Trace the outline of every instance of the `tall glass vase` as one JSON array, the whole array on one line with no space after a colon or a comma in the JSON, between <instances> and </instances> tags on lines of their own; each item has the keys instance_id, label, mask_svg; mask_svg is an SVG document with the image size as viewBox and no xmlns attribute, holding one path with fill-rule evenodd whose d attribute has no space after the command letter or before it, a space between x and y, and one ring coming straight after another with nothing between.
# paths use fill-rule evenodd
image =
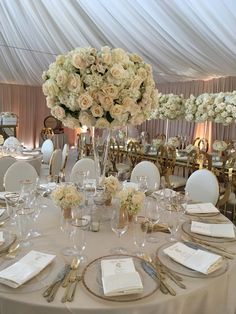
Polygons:
<instances>
[{"instance_id":1,"label":"tall glass vase","mask_svg":"<svg viewBox=\"0 0 236 314\"><path fill-rule=\"evenodd\" d=\"M101 184L106 174L106 170L108 163L108 158L110 143L111 134L111 130L110 129L106 129L106 136L103 143L102 144L96 135L95 131L95 127L93 127L92 130L92 141L94 157L95 164L96 178L96 182L97 186L101 186Z\"/></svg>"}]
</instances>

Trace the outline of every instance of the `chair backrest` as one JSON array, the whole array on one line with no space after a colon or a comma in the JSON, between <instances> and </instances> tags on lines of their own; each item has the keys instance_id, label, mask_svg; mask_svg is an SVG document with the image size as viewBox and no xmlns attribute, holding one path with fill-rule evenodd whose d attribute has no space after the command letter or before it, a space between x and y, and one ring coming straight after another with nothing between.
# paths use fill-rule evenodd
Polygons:
<instances>
[{"instance_id":1,"label":"chair backrest","mask_svg":"<svg viewBox=\"0 0 236 314\"><path fill-rule=\"evenodd\" d=\"M8 147L14 147L21 146L21 144L19 140L15 137L13 136L11 136L7 138L4 142L3 146Z\"/></svg>"},{"instance_id":2,"label":"chair backrest","mask_svg":"<svg viewBox=\"0 0 236 314\"><path fill-rule=\"evenodd\" d=\"M21 187L20 181L25 180L30 180L34 182L35 182L38 176L36 171L34 167L32 165L25 161L17 161L11 165L7 170L4 176L4 186L6 191L18 191L22 188Z\"/></svg>"},{"instance_id":3,"label":"chair backrest","mask_svg":"<svg viewBox=\"0 0 236 314\"><path fill-rule=\"evenodd\" d=\"M93 160L89 158L82 158L76 162L71 171L70 177L70 181L76 183L77 179L77 173L81 171L89 171L88 179L96 179L95 163L94 160Z\"/></svg>"},{"instance_id":4,"label":"chair backrest","mask_svg":"<svg viewBox=\"0 0 236 314\"><path fill-rule=\"evenodd\" d=\"M48 139L44 141L41 148L41 151L43 155L43 163L48 164L49 164L51 156L54 150L54 146L52 140L50 139Z\"/></svg>"},{"instance_id":5,"label":"chair backrest","mask_svg":"<svg viewBox=\"0 0 236 314\"><path fill-rule=\"evenodd\" d=\"M137 177L140 176L147 176L148 189L152 190L157 189L159 188L160 184L160 173L156 165L149 161L142 161L135 166L131 173L131 177L130 181L136 183L138 183L138 181Z\"/></svg>"},{"instance_id":6,"label":"chair backrest","mask_svg":"<svg viewBox=\"0 0 236 314\"><path fill-rule=\"evenodd\" d=\"M61 170L62 160L62 150L60 149L56 149L51 156L49 164L49 173L52 177L57 176L58 176Z\"/></svg>"},{"instance_id":7,"label":"chair backrest","mask_svg":"<svg viewBox=\"0 0 236 314\"><path fill-rule=\"evenodd\" d=\"M7 170L12 164L16 162L15 158L10 156L5 156L1 158L0 159L0 191L4 191L3 179L5 174Z\"/></svg>"},{"instance_id":8,"label":"chair backrest","mask_svg":"<svg viewBox=\"0 0 236 314\"><path fill-rule=\"evenodd\" d=\"M62 152L62 157L61 170L64 171L67 163L69 152L69 146L68 144L64 144Z\"/></svg>"},{"instance_id":9,"label":"chair backrest","mask_svg":"<svg viewBox=\"0 0 236 314\"><path fill-rule=\"evenodd\" d=\"M210 171L206 169L195 170L187 180L185 189L189 196L191 200L199 202L209 202L215 205L216 205L217 202L219 197L219 184L217 179L215 175Z\"/></svg>"}]
</instances>

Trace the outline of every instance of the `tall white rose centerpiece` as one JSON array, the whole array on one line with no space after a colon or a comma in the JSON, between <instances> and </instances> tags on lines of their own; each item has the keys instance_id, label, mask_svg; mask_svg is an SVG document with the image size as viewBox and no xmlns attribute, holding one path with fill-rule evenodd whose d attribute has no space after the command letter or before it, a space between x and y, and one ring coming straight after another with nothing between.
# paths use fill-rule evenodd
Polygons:
<instances>
[{"instance_id":1,"label":"tall white rose centerpiece","mask_svg":"<svg viewBox=\"0 0 236 314\"><path fill-rule=\"evenodd\" d=\"M61 121L66 127L73 128L77 128L83 125L90 127L105 128L109 130L125 126L129 124L136 125L140 124L146 120L155 108L157 101L158 92L155 88L152 72L152 67L144 62L142 58L136 54L126 52L120 48L112 49L106 46L99 50L90 47L86 48L77 48L69 52L65 55L59 55L54 63L50 65L48 70L43 73L43 92L46 97L47 105L51 110L52 115ZM103 167L103 176L106 167ZM110 132L108 132L108 141L109 137Z\"/></svg>"}]
</instances>

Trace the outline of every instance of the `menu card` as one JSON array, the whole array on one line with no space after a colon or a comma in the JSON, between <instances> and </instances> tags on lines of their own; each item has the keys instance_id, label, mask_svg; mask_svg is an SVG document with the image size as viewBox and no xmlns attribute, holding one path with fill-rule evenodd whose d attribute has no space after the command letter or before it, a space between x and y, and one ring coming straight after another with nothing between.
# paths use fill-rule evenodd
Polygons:
<instances>
[{"instance_id":1,"label":"menu card","mask_svg":"<svg viewBox=\"0 0 236 314\"><path fill-rule=\"evenodd\" d=\"M208 274L216 270L221 267L223 258L219 255L198 249L194 249L189 247L181 242L178 242L173 245L163 250L165 254L166 254L171 258L177 262L185 266L186 267L204 274Z\"/></svg>"},{"instance_id":2,"label":"menu card","mask_svg":"<svg viewBox=\"0 0 236 314\"><path fill-rule=\"evenodd\" d=\"M0 246L4 244L5 242L3 231L0 231Z\"/></svg>"},{"instance_id":3,"label":"menu card","mask_svg":"<svg viewBox=\"0 0 236 314\"><path fill-rule=\"evenodd\" d=\"M51 254L48 254L32 250L26 255L18 261L12 265L0 271L0 282L9 286L13 288L17 288L35 276L42 271L45 267L49 265L56 256Z\"/></svg>"},{"instance_id":4,"label":"menu card","mask_svg":"<svg viewBox=\"0 0 236 314\"><path fill-rule=\"evenodd\" d=\"M102 280L104 295L109 296L116 296L130 294L139 293L143 292L143 287L141 279L138 272L136 270L132 258L121 258L117 259L103 260L101 262Z\"/></svg>"},{"instance_id":5,"label":"menu card","mask_svg":"<svg viewBox=\"0 0 236 314\"><path fill-rule=\"evenodd\" d=\"M194 221L192 221L191 224L191 232L208 236L215 237L234 238L235 238L235 234L233 224L231 223L221 223L217 224L205 223Z\"/></svg>"},{"instance_id":6,"label":"menu card","mask_svg":"<svg viewBox=\"0 0 236 314\"><path fill-rule=\"evenodd\" d=\"M204 214L209 213L219 213L219 210L211 203L200 203L196 204L188 204L186 207L186 212L190 214L196 214L200 213Z\"/></svg>"}]
</instances>

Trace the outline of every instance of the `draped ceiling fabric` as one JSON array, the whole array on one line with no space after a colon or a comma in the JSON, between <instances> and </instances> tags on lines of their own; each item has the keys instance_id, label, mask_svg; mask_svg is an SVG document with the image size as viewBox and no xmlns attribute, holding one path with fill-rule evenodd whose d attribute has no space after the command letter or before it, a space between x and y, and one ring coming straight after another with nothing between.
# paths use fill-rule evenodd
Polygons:
<instances>
[{"instance_id":1,"label":"draped ceiling fabric","mask_svg":"<svg viewBox=\"0 0 236 314\"><path fill-rule=\"evenodd\" d=\"M155 79L159 90L164 90L162 86L170 82L179 82L197 80L209 80L215 78L230 76L236 76L236 43L234 31L236 27L236 0L85 0L0 0L0 78L1 88L8 89L7 84L16 84L16 88L10 87L7 93L21 90L23 94L19 99L20 103L16 102L17 96L10 96L15 102L6 101L5 96L0 95L0 111L14 109L20 116L20 121L27 121L31 114L32 122L39 115L40 124L44 114L48 114L42 95L33 101L39 94L38 90L25 87L21 89L18 85L42 86L41 74L55 59L56 55L64 53L76 47L90 46L98 48L105 45L113 47L120 47L128 51L142 55L146 62L152 65ZM28 142L28 132L19 129L23 142ZM36 138L38 130L38 121L34 133ZM37 144L34 138L33 145Z\"/></svg>"}]
</instances>

